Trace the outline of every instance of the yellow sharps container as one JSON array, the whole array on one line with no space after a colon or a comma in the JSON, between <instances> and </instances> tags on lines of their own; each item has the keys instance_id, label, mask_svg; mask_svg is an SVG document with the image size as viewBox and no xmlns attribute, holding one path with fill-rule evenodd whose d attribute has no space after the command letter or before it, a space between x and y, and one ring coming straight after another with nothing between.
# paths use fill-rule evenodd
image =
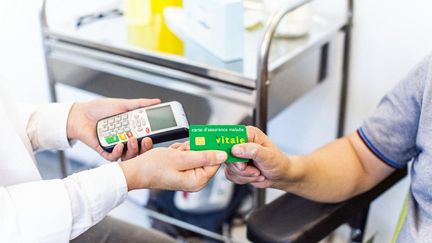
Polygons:
<instances>
[{"instance_id":1,"label":"yellow sharps container","mask_svg":"<svg viewBox=\"0 0 432 243\"><path fill-rule=\"evenodd\" d=\"M125 14L128 26L128 39L129 43L135 46L156 51L173 54L183 55L184 51L184 47L183 43L175 34L171 32L167 26L163 16L163 11L166 6L182 6L182 0L125 0Z\"/></svg>"}]
</instances>

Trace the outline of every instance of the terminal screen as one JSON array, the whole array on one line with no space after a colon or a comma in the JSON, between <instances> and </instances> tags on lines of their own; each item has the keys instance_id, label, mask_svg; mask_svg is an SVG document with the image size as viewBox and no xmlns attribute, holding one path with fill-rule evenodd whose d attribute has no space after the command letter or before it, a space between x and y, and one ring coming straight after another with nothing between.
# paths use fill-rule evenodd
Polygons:
<instances>
[{"instance_id":1,"label":"terminal screen","mask_svg":"<svg viewBox=\"0 0 432 243\"><path fill-rule=\"evenodd\" d=\"M166 105L168 106L164 106L156 108L146 110L151 129L152 131L156 131L172 127L176 127L177 125L172 109L170 105Z\"/></svg>"}]
</instances>

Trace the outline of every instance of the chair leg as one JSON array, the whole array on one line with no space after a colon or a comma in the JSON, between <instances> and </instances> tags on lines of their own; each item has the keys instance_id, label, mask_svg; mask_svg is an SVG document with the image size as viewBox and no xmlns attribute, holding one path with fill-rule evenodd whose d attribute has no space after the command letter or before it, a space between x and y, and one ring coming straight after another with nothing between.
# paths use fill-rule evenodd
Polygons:
<instances>
[{"instance_id":1,"label":"chair leg","mask_svg":"<svg viewBox=\"0 0 432 243\"><path fill-rule=\"evenodd\" d=\"M369 211L369 206L367 207L361 211L350 220L349 224L351 227L351 237L350 242L353 243L361 243L363 240L366 227L367 219Z\"/></svg>"}]
</instances>

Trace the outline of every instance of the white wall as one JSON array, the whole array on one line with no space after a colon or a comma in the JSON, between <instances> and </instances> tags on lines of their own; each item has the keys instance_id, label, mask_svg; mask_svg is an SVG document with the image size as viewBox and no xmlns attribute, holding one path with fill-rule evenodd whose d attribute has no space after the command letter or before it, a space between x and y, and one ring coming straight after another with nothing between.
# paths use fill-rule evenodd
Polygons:
<instances>
[{"instance_id":1,"label":"white wall","mask_svg":"<svg viewBox=\"0 0 432 243\"><path fill-rule=\"evenodd\" d=\"M0 77L1 82L8 82L11 91L17 94L16 96L17 100L36 103L42 103L49 102L49 94L44 62L38 11L42 1L40 0L0 0ZM120 0L93 0L90 2L83 0L51 0L50 7L52 19L67 17L69 18L77 16L76 12L83 13L88 13L96 11L98 6L103 6L104 9L110 9ZM62 8L62 11L54 11L56 7Z\"/></svg>"},{"instance_id":2,"label":"white wall","mask_svg":"<svg viewBox=\"0 0 432 243\"><path fill-rule=\"evenodd\" d=\"M403 78L411 67L421 60L423 56L429 53L432 49L432 16L430 12L432 8L432 1L426 0L363 0L357 1L356 8L353 51L352 70L348 109L348 130L354 129L364 117L372 111L382 95L398 81Z\"/></svg>"},{"instance_id":3,"label":"white wall","mask_svg":"<svg viewBox=\"0 0 432 243\"><path fill-rule=\"evenodd\" d=\"M43 53L40 30L37 11L39 1L25 0L0 0L0 82L8 82L11 90L15 93L18 100L23 101L41 103L49 101L48 88L43 61Z\"/></svg>"}]
</instances>

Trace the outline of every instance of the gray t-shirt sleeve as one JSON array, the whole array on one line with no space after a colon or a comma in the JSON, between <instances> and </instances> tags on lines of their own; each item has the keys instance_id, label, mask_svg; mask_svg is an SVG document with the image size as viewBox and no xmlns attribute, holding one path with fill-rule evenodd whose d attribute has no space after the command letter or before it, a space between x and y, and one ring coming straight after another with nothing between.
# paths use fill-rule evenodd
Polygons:
<instances>
[{"instance_id":1,"label":"gray t-shirt sleeve","mask_svg":"<svg viewBox=\"0 0 432 243\"><path fill-rule=\"evenodd\" d=\"M358 129L358 133L363 141L372 152L383 161L390 166L398 169L402 168L414 157L420 152L416 142L418 127L421 114L423 94L424 94L429 74L429 69L431 61L431 56L428 56L411 71L407 77L390 91L381 101L373 115L364 122L362 126Z\"/></svg>"}]
</instances>

